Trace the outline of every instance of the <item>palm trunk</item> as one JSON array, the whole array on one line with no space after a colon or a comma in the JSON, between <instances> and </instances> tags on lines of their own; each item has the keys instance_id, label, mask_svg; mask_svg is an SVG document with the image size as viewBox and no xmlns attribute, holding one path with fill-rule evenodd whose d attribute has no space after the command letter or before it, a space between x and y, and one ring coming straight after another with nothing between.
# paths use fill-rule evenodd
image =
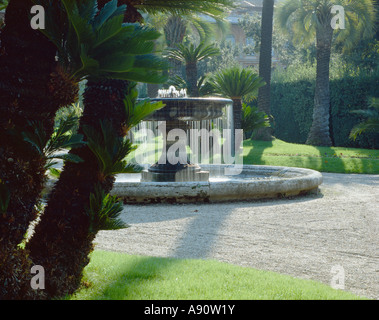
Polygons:
<instances>
[{"instance_id":1,"label":"palm trunk","mask_svg":"<svg viewBox=\"0 0 379 320\"><path fill-rule=\"evenodd\" d=\"M197 85L197 66L196 62L191 62L186 64L186 73L187 81L189 88L188 87L189 93L189 95L192 97L198 97L199 95L199 91Z\"/></svg>"},{"instance_id":2,"label":"palm trunk","mask_svg":"<svg viewBox=\"0 0 379 320\"><path fill-rule=\"evenodd\" d=\"M100 185L106 194L113 188L114 176L109 176L105 180L98 167L98 161L87 146L72 151L85 161L78 164L66 163L59 180L53 190L41 221L36 228L36 233L28 244L33 261L45 267L46 277L46 292L51 297L58 297L75 292L80 286L83 270L89 262L89 255L93 249L93 242L95 235L89 231L90 221L84 210L88 206L90 194L94 192L95 186ZM84 96L84 110L80 121L79 132L83 132L84 126L90 126L100 131L100 120L106 120L110 121L121 137L125 135L124 126L126 117L125 112L124 99L129 89L129 81L108 79L110 80L88 81ZM143 18L129 5L125 21L136 22ZM108 1L98 1L99 9Z\"/></svg>"},{"instance_id":3,"label":"palm trunk","mask_svg":"<svg viewBox=\"0 0 379 320\"><path fill-rule=\"evenodd\" d=\"M166 43L169 48L177 48L177 45L182 43L186 32L186 27L185 23L181 17L176 15L172 15L168 20L164 28L164 32L166 40ZM182 77L182 63L174 59L170 60L170 67L169 74L171 78L178 76Z\"/></svg>"},{"instance_id":4,"label":"palm trunk","mask_svg":"<svg viewBox=\"0 0 379 320\"><path fill-rule=\"evenodd\" d=\"M233 104L233 124L234 130L241 129L242 127L242 103L241 98L232 98Z\"/></svg>"},{"instance_id":5,"label":"palm trunk","mask_svg":"<svg viewBox=\"0 0 379 320\"><path fill-rule=\"evenodd\" d=\"M99 169L97 160L89 148L86 146L69 151L83 158L84 162L78 164L66 163L59 180L51 193L48 205L45 209L41 222L36 227L35 234L28 244L33 261L40 265L44 266L46 274L46 291L50 297L57 297L67 294L71 294L79 288L83 270L89 261L89 255L93 249L92 241L96 235L89 232L90 218L85 212L85 208L89 206L90 194L94 192L96 184L100 186L108 194L113 187L114 177L104 178ZM127 82L123 81L109 80L97 82L89 81L84 96L84 104L85 108L80 123L79 133L82 132L82 127L88 125L100 131L100 120L108 119L121 133L125 118L125 109L123 101L127 88Z\"/></svg>"},{"instance_id":6,"label":"palm trunk","mask_svg":"<svg viewBox=\"0 0 379 320\"><path fill-rule=\"evenodd\" d=\"M330 116L330 100L329 77L329 69L331 50L331 46L333 33L333 29L328 25L326 27L318 29L316 37L317 39L317 66L316 83L313 114L313 121L306 143L310 145L323 146L331 146L332 142L330 136L329 120Z\"/></svg>"},{"instance_id":7,"label":"palm trunk","mask_svg":"<svg viewBox=\"0 0 379 320\"><path fill-rule=\"evenodd\" d=\"M259 75L265 81L266 85L259 88L258 95L258 109L269 115L271 114L270 105L270 90L271 76L272 54L272 42L273 22L274 0L264 0L263 3L261 32L261 40L259 64ZM254 139L268 141L272 140L272 127L265 127L257 130L254 134Z\"/></svg>"},{"instance_id":8,"label":"palm trunk","mask_svg":"<svg viewBox=\"0 0 379 320\"><path fill-rule=\"evenodd\" d=\"M5 18L5 28L1 31L0 76L0 115L0 183L4 183L10 192L10 201L6 212L0 216L0 282L2 287L0 291L0 298L15 299L26 299L40 296L38 292L30 290L30 267L32 263L28 258L26 251L18 249L17 245L22 241L31 221L36 217L37 211L34 207L39 200L45 181L45 159L36 149L22 139L21 132L26 130L30 120L41 122L46 133L50 135L53 131L55 113L61 105L54 94L56 90L55 81L61 78L56 71L57 64L55 60L56 48L40 31L31 29L29 15L33 3L29 0L14 0L9 3Z\"/></svg>"}]
</instances>

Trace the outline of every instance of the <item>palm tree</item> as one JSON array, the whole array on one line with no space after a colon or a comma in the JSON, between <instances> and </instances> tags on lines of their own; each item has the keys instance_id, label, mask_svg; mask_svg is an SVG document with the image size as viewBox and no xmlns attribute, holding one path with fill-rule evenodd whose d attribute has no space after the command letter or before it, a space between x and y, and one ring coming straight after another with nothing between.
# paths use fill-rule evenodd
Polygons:
<instances>
[{"instance_id":1,"label":"palm tree","mask_svg":"<svg viewBox=\"0 0 379 320\"><path fill-rule=\"evenodd\" d=\"M219 49L213 45L207 45L203 41L197 46L191 42L187 45L179 44L176 49L171 49L167 50L167 56L172 59L179 61L185 64L186 72L186 78L188 86L188 91L190 96L195 97L199 97L198 78L198 71L197 64L201 61L213 56L221 54L220 53Z\"/></svg>"},{"instance_id":2,"label":"palm tree","mask_svg":"<svg viewBox=\"0 0 379 320\"><path fill-rule=\"evenodd\" d=\"M123 159L134 148L124 137L135 122L134 118L145 110L154 111L152 107L157 105L143 104L143 109L136 102L136 93L130 81L164 81L159 71L166 65L151 53L154 47L153 42L159 35L156 31L136 24L123 24L125 6L118 8L116 0L111 1L98 12L95 0L88 0L85 6L80 6L69 0L61 0L67 13L68 23L67 41L61 41L55 33L47 34L57 45L59 54L68 65L73 77L81 78L86 77L88 82L84 95L84 111L79 123L79 133L85 137L86 145L70 151L69 155L82 159L80 163L66 163L58 181L51 193L40 223L36 227L34 235L27 244L31 259L37 264L46 267L46 292L50 297L59 296L68 292L73 292L79 285L83 269L89 260L88 256L92 249L92 242L100 224L95 221L113 218L114 210L104 212L99 205L91 205L104 201L104 207L113 208L113 203L107 195L112 189L115 174L129 172L133 168L127 166ZM61 48L60 43L67 44ZM122 226L117 222L114 226ZM91 225L94 220L96 225Z\"/></svg>"},{"instance_id":3,"label":"palm tree","mask_svg":"<svg viewBox=\"0 0 379 320\"><path fill-rule=\"evenodd\" d=\"M274 4L274 0L264 0L263 3L262 15L261 32L261 39L259 65L259 73L260 77L264 80L266 84L259 88L258 95L258 107L260 111L264 112L268 115L270 115L270 94L272 54L272 44L273 22ZM271 132L271 127L263 127L257 131L255 135L255 139L260 140L265 140L267 141L272 139Z\"/></svg>"},{"instance_id":4,"label":"palm tree","mask_svg":"<svg viewBox=\"0 0 379 320\"><path fill-rule=\"evenodd\" d=\"M367 119L355 126L354 126L350 133L349 137L354 140L361 134L366 132L369 133L379 133L379 99L374 97L371 104L371 108L363 110L359 110L351 111L356 114L357 114L366 118Z\"/></svg>"},{"instance_id":5,"label":"palm tree","mask_svg":"<svg viewBox=\"0 0 379 320\"><path fill-rule=\"evenodd\" d=\"M208 81L213 90L214 93L232 99L233 103L233 123L234 129L242 129L242 99L244 96L256 93L259 88L264 85L264 81L251 69L244 69L240 67L233 67L227 69L221 70L213 75L211 75Z\"/></svg>"},{"instance_id":6,"label":"palm tree","mask_svg":"<svg viewBox=\"0 0 379 320\"><path fill-rule=\"evenodd\" d=\"M46 178L45 171L46 159L32 146L22 138L21 132L26 128L31 120L39 122L48 136L53 132L55 112L61 107L74 101L78 91L77 85L59 68L56 59L56 48L44 35L30 27L30 12L33 2L29 0L12 0L2 1L1 5L7 5L5 20L5 26L1 29L0 54L0 157L0 184L2 189L6 189L7 200L0 218L0 281L3 285L0 291L0 299L18 297L28 292L24 297L29 298L40 294L31 291L27 280L30 279L30 262L25 251L18 248L31 222L36 216L36 205L43 189ZM59 5L54 3L52 10L58 9Z\"/></svg>"},{"instance_id":7,"label":"palm tree","mask_svg":"<svg viewBox=\"0 0 379 320\"><path fill-rule=\"evenodd\" d=\"M329 126L330 108L329 72L330 58L333 41L338 42L343 42L348 48L361 37L370 36L372 35L375 18L375 13L372 0L285 0L278 9L277 19L280 28L285 31L291 30L294 34L294 40L299 43L306 43L313 42L316 38L317 62L316 82L313 113L313 122L306 143L311 145L328 146L332 145ZM332 29L332 23L334 16L332 12L333 5L339 5L344 8L345 16L345 29Z\"/></svg>"}]
</instances>

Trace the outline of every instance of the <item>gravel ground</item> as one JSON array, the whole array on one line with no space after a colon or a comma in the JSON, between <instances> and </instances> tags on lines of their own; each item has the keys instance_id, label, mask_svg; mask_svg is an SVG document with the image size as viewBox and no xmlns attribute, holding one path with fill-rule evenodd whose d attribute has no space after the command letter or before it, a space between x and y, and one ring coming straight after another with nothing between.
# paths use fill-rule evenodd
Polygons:
<instances>
[{"instance_id":1,"label":"gravel ground","mask_svg":"<svg viewBox=\"0 0 379 320\"><path fill-rule=\"evenodd\" d=\"M150 256L213 259L238 265L273 271L305 279L312 279L331 285L337 277L343 281L338 283L344 286L345 290L370 298L379 299L379 175L323 174L324 182L320 187L320 193L299 198L245 202L214 204L188 204L126 205L122 218L132 227L122 230L100 232L95 240L98 249Z\"/></svg>"}]
</instances>

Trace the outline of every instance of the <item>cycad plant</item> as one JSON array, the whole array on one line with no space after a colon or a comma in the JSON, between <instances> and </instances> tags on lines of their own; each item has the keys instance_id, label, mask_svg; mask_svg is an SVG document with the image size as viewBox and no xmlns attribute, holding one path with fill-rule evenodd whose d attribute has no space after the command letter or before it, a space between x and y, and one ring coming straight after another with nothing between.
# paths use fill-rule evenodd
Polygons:
<instances>
[{"instance_id":1,"label":"cycad plant","mask_svg":"<svg viewBox=\"0 0 379 320\"><path fill-rule=\"evenodd\" d=\"M299 44L304 44L316 41L317 59L316 84L315 90L313 114L313 120L306 144L330 146L332 143L330 136L329 120L330 116L330 100L329 73L330 57L333 43L339 42L344 44L345 48L348 49L358 40L363 37L372 36L375 20L375 12L372 0L285 0L278 8L276 17L278 25L282 30L293 33L295 42ZM334 5L340 5L344 10L344 14L343 21L334 21L335 18L332 10ZM344 23L343 29L336 23Z\"/></svg>"},{"instance_id":2,"label":"cycad plant","mask_svg":"<svg viewBox=\"0 0 379 320\"><path fill-rule=\"evenodd\" d=\"M269 116L263 111L259 111L258 107L249 105L245 103L242 103L242 120L241 125L244 132L244 139L253 138L256 131L262 128L269 128L270 126Z\"/></svg>"},{"instance_id":3,"label":"cycad plant","mask_svg":"<svg viewBox=\"0 0 379 320\"><path fill-rule=\"evenodd\" d=\"M41 32L30 27L30 13L33 2L29 0L11 0L6 8L5 23L0 35L0 115L0 180L3 188L7 189L9 198L7 202L6 211L0 217L0 281L2 285L0 291L0 299L20 297L30 298L39 296L40 292L30 292L30 261L24 251L19 250L18 245L23 239L31 221L35 218L37 213L36 206L45 184L46 177L45 172L46 158L28 142L20 138L20 133L26 129L31 121L39 123L48 137L53 132L55 112L61 107L74 102L79 88L59 70L56 58L56 47ZM59 95L61 88L69 88L69 95L63 97ZM60 2L49 3L54 10L60 10ZM48 1L43 1L42 4L47 6Z\"/></svg>"},{"instance_id":4,"label":"cycad plant","mask_svg":"<svg viewBox=\"0 0 379 320\"><path fill-rule=\"evenodd\" d=\"M350 133L349 137L354 140L363 133L379 133L379 98L373 98L369 109L361 110L355 110L351 112L366 118L365 120L353 127Z\"/></svg>"},{"instance_id":5,"label":"cycad plant","mask_svg":"<svg viewBox=\"0 0 379 320\"><path fill-rule=\"evenodd\" d=\"M251 69L244 69L238 66L221 70L210 76L208 82L212 87L214 93L228 98L232 99L233 103L233 123L234 129L242 129L242 98L247 95L257 94L259 88L264 85L264 81Z\"/></svg>"},{"instance_id":6,"label":"cycad plant","mask_svg":"<svg viewBox=\"0 0 379 320\"><path fill-rule=\"evenodd\" d=\"M188 92L190 96L195 97L199 97L199 89L197 84L198 78L198 68L197 66L199 62L213 56L221 54L219 50L216 46L212 45L208 45L202 41L198 46L193 43L189 43L188 45L183 44L179 44L176 49L171 49L167 50L167 57L181 62L185 64L186 72L186 78L188 86Z\"/></svg>"},{"instance_id":7,"label":"cycad plant","mask_svg":"<svg viewBox=\"0 0 379 320\"><path fill-rule=\"evenodd\" d=\"M127 80L164 81L160 71L165 67L165 63L152 55L153 41L159 35L155 31L136 24L123 24L125 7L118 7L116 0L111 1L98 12L96 1L88 0L86 7L83 1L77 6L75 2L62 0L67 12L69 27L66 35L67 43L62 49L56 41L61 56L70 56L63 68L71 71L72 77L80 79L87 77L87 84L84 94L84 110L80 120L78 133L84 136L85 146L70 150L69 155L83 159L80 163L66 163L58 181L51 193L42 218L27 246L33 261L46 268L46 292L50 297L59 296L76 290L80 283L82 272L89 260L88 256L92 249L93 233L89 234L90 217L85 213L95 188L101 188L105 194L109 193L113 186L115 174L130 171L123 159L133 148L128 140L123 139L130 127L129 119L142 109L126 107L126 95L133 97L132 105L137 107L135 90ZM158 104L154 104L156 109L162 106ZM54 39L55 34L48 35ZM152 106L148 111L153 112Z\"/></svg>"}]
</instances>

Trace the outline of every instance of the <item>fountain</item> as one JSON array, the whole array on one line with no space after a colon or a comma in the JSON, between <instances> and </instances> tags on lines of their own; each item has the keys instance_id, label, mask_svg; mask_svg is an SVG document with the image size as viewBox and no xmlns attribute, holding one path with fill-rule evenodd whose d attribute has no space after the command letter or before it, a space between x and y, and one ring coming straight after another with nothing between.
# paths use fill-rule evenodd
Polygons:
<instances>
[{"instance_id":1,"label":"fountain","mask_svg":"<svg viewBox=\"0 0 379 320\"><path fill-rule=\"evenodd\" d=\"M185 90L178 91L171 86L168 90L159 90L159 97L151 101L162 101L166 106L149 116L145 121L161 121L166 125L161 129L164 144L160 159L139 174L123 174L117 176L112 193L118 196L126 203L172 203L237 201L294 196L317 192L319 186L322 182L322 176L318 171L300 168L265 166L235 164L198 164L192 162L186 150L187 146L183 139L178 142L175 138L188 132L191 122L207 119L214 119L222 116L225 107L232 104L232 100L220 98L187 98ZM237 156L230 158L237 160Z\"/></svg>"},{"instance_id":2,"label":"fountain","mask_svg":"<svg viewBox=\"0 0 379 320\"><path fill-rule=\"evenodd\" d=\"M208 182L209 178L209 171L203 171L198 163L192 163L186 149L184 138L175 153L171 151L177 142L173 139L169 139L170 133L174 133L173 136L184 136L190 128L189 122L196 121L214 119L222 116L224 107L233 102L229 99L217 98L188 98L186 95L186 90L177 91L172 85L168 90L159 90L159 97L151 101L162 101L165 105L165 107L155 112L144 120L147 121L164 121L163 136L164 145L160 159L147 170L143 171L141 181L144 182L184 182L203 181ZM182 154L180 156L180 149Z\"/></svg>"}]
</instances>

